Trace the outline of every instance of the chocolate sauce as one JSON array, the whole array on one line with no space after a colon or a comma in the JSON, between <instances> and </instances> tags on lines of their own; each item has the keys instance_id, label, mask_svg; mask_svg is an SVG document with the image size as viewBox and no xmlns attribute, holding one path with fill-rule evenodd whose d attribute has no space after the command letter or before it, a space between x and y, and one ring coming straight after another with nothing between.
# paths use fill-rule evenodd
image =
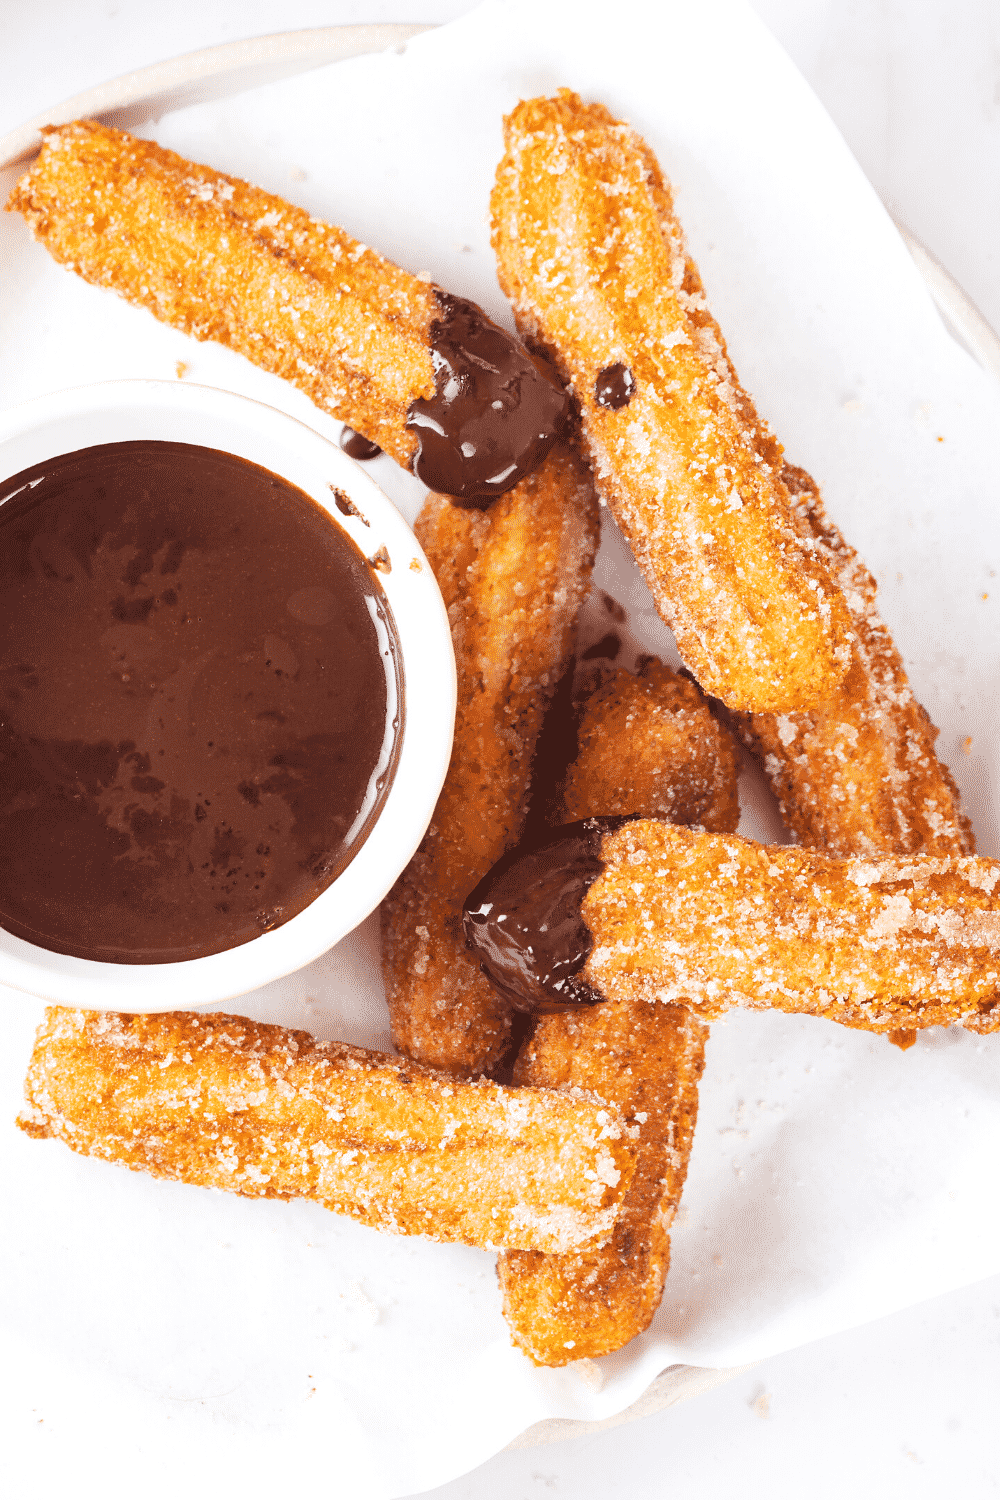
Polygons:
<instances>
[{"instance_id":1,"label":"chocolate sauce","mask_svg":"<svg viewBox=\"0 0 1000 1500\"><path fill-rule=\"evenodd\" d=\"M468 947L480 958L482 969L495 987L519 1010L556 1011L597 1003L605 998L599 989L576 977L588 959L594 941L580 913L584 896L604 869L600 854L602 836L630 821L628 817L598 817L557 828L532 847L519 846L500 859L465 901L463 923Z\"/></svg>"},{"instance_id":2,"label":"chocolate sauce","mask_svg":"<svg viewBox=\"0 0 1000 1500\"><path fill-rule=\"evenodd\" d=\"M637 386L632 371L622 363L615 363L602 370L597 377L595 384L595 400L598 405L613 410L619 410L627 406L631 400Z\"/></svg>"},{"instance_id":3,"label":"chocolate sauce","mask_svg":"<svg viewBox=\"0 0 1000 1500\"><path fill-rule=\"evenodd\" d=\"M441 315L430 328L436 389L433 397L412 402L406 424L417 430L418 448L412 471L435 492L447 494L463 507L483 509L538 466L560 434L569 414L569 398L547 363L532 356L521 342L488 319L479 306L436 289Z\"/></svg>"},{"instance_id":4,"label":"chocolate sauce","mask_svg":"<svg viewBox=\"0 0 1000 1500\"><path fill-rule=\"evenodd\" d=\"M349 426L345 425L340 435L339 443L342 450L352 458L358 461L369 461L379 456L383 450L375 443L369 440Z\"/></svg>"},{"instance_id":5,"label":"chocolate sauce","mask_svg":"<svg viewBox=\"0 0 1000 1500\"><path fill-rule=\"evenodd\" d=\"M394 623L380 586L346 532L306 494L267 471L225 453L184 444L135 442L93 447L53 459L0 484L0 927L56 952L119 963L172 962L227 950L282 924L310 903L349 863L369 832L390 784L400 735L401 685Z\"/></svg>"}]
</instances>

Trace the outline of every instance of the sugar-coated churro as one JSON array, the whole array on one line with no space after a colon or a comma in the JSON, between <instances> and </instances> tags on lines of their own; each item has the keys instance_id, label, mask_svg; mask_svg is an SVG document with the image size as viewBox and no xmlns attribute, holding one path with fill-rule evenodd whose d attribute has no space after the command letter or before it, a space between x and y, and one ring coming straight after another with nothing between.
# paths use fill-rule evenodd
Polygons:
<instances>
[{"instance_id":1,"label":"sugar-coated churro","mask_svg":"<svg viewBox=\"0 0 1000 1500\"><path fill-rule=\"evenodd\" d=\"M556 439L568 410L567 397L547 367L474 305L408 273L350 236L281 198L140 139L89 121L45 129L41 156L12 192L7 208L19 210L55 260L196 338L223 343L303 390L319 407L341 418L434 488L473 504L488 503L538 464Z\"/></svg>"},{"instance_id":2,"label":"sugar-coated churro","mask_svg":"<svg viewBox=\"0 0 1000 1500\"><path fill-rule=\"evenodd\" d=\"M711 715L699 690L692 682L655 660L646 662L636 675L621 669L610 674L584 702L578 731L579 751L564 780L565 821L575 821L598 813L661 816L679 824L696 824L712 831L735 831L739 818L736 757L729 735Z\"/></svg>"},{"instance_id":3,"label":"sugar-coated churro","mask_svg":"<svg viewBox=\"0 0 1000 1500\"><path fill-rule=\"evenodd\" d=\"M607 1235L632 1174L635 1147L619 1110L605 1103L539 1089L515 1090L487 1081L460 1083L399 1059L234 1016L177 1012L148 1015L85 1012L51 1007L39 1032L26 1079L27 1110L18 1123L32 1136L58 1138L75 1150L158 1176L253 1197L308 1198L379 1229L489 1247L510 1244L562 1251Z\"/></svg>"},{"instance_id":4,"label":"sugar-coated churro","mask_svg":"<svg viewBox=\"0 0 1000 1500\"><path fill-rule=\"evenodd\" d=\"M782 712L819 703L833 692L849 665L848 611L815 546L795 525L782 472L781 450L739 383L673 212L670 194L652 153L635 133L604 110L563 89L555 98L523 101L506 120L506 146L493 195L493 237L501 282L512 301L520 329L550 351L575 395L598 486L611 505L683 656L703 688L735 709Z\"/></svg>"},{"instance_id":5,"label":"sugar-coated churro","mask_svg":"<svg viewBox=\"0 0 1000 1500\"><path fill-rule=\"evenodd\" d=\"M525 812L532 757L545 707L571 651L573 625L587 587L597 540L597 502L586 468L575 454L560 446L537 471L484 513L460 510L439 497L429 497L415 529L437 576L451 619L458 674L458 703L452 761L431 825L421 847L383 904L383 965L395 1043L404 1054L464 1077L481 1073L498 1061L507 1046L511 1013L466 951L461 925L462 903L470 888L519 836Z\"/></svg>"},{"instance_id":6,"label":"sugar-coated churro","mask_svg":"<svg viewBox=\"0 0 1000 1500\"><path fill-rule=\"evenodd\" d=\"M826 514L816 484L803 470L786 467L785 476L802 531L815 541L844 594L853 620L852 660L847 675L828 702L813 710L776 716L771 714L733 715L734 724L743 741L760 756L779 801L784 819L800 843L844 856L889 853L969 854L975 850L971 827L961 811L956 785L933 751L937 732L911 690L899 655L875 605L875 580Z\"/></svg>"},{"instance_id":7,"label":"sugar-coated churro","mask_svg":"<svg viewBox=\"0 0 1000 1500\"><path fill-rule=\"evenodd\" d=\"M657 1309L669 1263L669 1226L680 1199L692 1143L708 1028L682 1005L652 1006L633 1001L611 1002L568 1015L542 1017L531 1041L523 1049L514 1073L516 1083L585 1089L620 1105L629 1123L638 1123L638 1154L635 1174L607 1243L600 1248L555 1256L511 1249L499 1255L498 1270L505 1314L513 1339L537 1364L555 1365L612 1352L646 1329Z\"/></svg>"},{"instance_id":8,"label":"sugar-coated churro","mask_svg":"<svg viewBox=\"0 0 1000 1500\"><path fill-rule=\"evenodd\" d=\"M557 1365L614 1351L647 1328L659 1304L670 1257L669 1227L683 1188L694 1131L707 1028L682 1005L652 1006L628 999L541 1018L514 1066L515 1083L582 1088L618 1104L640 1133L635 1174L607 1243L597 1249L556 1256L508 1250L497 1259L504 1311L515 1344L541 1365ZM580 753L567 778L567 812L629 811L664 810L676 821L732 829L738 816L735 757L728 737L712 717L698 689L657 661L637 675L617 670L584 703L580 726Z\"/></svg>"},{"instance_id":9,"label":"sugar-coated churro","mask_svg":"<svg viewBox=\"0 0 1000 1500\"><path fill-rule=\"evenodd\" d=\"M733 836L697 832L650 820L591 820L557 831L549 845L506 857L467 899L465 932L511 1003L553 1005L615 999L684 1002L709 1019L734 1005L809 1013L863 1029L883 1032L955 1023L983 1032L1000 1028L1000 862L978 857L888 856L842 860L816 851L761 845Z\"/></svg>"}]
</instances>

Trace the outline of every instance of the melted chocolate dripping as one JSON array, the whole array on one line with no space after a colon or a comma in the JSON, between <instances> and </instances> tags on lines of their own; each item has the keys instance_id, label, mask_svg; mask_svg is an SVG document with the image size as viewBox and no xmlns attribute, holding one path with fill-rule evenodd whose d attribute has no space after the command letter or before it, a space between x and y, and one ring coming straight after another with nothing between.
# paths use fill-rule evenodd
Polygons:
<instances>
[{"instance_id":1,"label":"melted chocolate dripping","mask_svg":"<svg viewBox=\"0 0 1000 1500\"><path fill-rule=\"evenodd\" d=\"M561 433L570 411L569 396L545 362L531 355L520 341L490 321L477 305L436 289L441 315L430 327L436 389L433 397L412 402L406 424L416 429L419 447L412 463L414 473L435 492L446 494L463 507L484 509L539 465Z\"/></svg>"},{"instance_id":2,"label":"melted chocolate dripping","mask_svg":"<svg viewBox=\"0 0 1000 1500\"><path fill-rule=\"evenodd\" d=\"M584 896L605 868L600 856L602 836L614 831L632 818L619 816L592 818L555 829L531 848L519 845L496 864L465 901L463 923L468 947L479 955L483 972L516 1009L524 1011L559 1011L602 1002L606 997L594 986L576 977L587 962L594 941L580 913Z\"/></svg>"},{"instance_id":3,"label":"melted chocolate dripping","mask_svg":"<svg viewBox=\"0 0 1000 1500\"><path fill-rule=\"evenodd\" d=\"M598 405L613 410L620 410L628 405L635 391L636 383L632 371L624 364L619 362L611 365L602 370L597 377L595 384L595 400Z\"/></svg>"},{"instance_id":4,"label":"melted chocolate dripping","mask_svg":"<svg viewBox=\"0 0 1000 1500\"><path fill-rule=\"evenodd\" d=\"M343 451L356 461L368 461L380 456L383 450L377 445L349 426L344 426L340 435L339 444Z\"/></svg>"}]
</instances>

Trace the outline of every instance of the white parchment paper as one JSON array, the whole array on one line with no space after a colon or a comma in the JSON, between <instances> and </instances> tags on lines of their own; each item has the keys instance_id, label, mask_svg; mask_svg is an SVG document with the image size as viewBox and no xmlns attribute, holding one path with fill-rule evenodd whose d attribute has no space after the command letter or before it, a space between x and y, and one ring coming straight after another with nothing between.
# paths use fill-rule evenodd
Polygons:
<instances>
[{"instance_id":1,"label":"white parchment paper","mask_svg":"<svg viewBox=\"0 0 1000 1500\"><path fill-rule=\"evenodd\" d=\"M0 1073L0 1145L10 1229L0 1240L4 1400L28 1401L90 1463L107 1443L128 1440L149 1457L142 1490L157 1497L197 1474L194 1492L261 1494L309 1482L313 1493L383 1500L432 1486L479 1463L530 1424L547 1416L604 1417L631 1403L666 1364L740 1365L1000 1270L1000 1038L930 1031L908 1052L816 1019L739 1013L713 1027L696 1139L663 1306L648 1334L594 1370L537 1371L507 1343L490 1256L472 1250L380 1236L306 1204L259 1203L150 1180L22 1136L12 1126L40 1003L7 992ZM948 337L890 221L818 103L753 14L737 0L492 1L398 53L336 65L231 100L167 115L144 130L164 144L290 197L509 322L489 252L487 206L504 114L519 98L568 84L633 122L648 138L676 187L677 206L738 370L791 456L821 480L830 511L880 580L881 603L987 854L1000 855L1000 731L997 724L1000 392ZM13 215L0 222L0 408L48 390L122 376L174 378L180 360L191 378L258 397L335 436L339 428L296 392L220 348L195 344L54 266ZM390 1045L372 921L310 968L244 998L245 1013L374 1046ZM641 643L671 651L621 543L609 528L600 581L626 603ZM369 470L412 520L422 489L383 457ZM747 830L775 834L774 814L757 782L746 780Z\"/></svg>"}]
</instances>

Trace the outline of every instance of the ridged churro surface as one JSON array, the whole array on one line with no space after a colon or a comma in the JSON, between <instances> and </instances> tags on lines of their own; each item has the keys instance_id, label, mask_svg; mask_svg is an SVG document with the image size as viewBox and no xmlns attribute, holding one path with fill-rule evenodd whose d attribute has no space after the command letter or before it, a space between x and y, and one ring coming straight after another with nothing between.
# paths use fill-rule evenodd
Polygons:
<instances>
[{"instance_id":1,"label":"ridged churro surface","mask_svg":"<svg viewBox=\"0 0 1000 1500\"><path fill-rule=\"evenodd\" d=\"M434 289L335 227L278 197L144 140L89 121L47 128L39 160L15 188L7 207L22 212L34 235L57 260L93 284L107 288L195 338L224 344L302 389L317 405L341 418L407 466L417 448L416 434L405 423L412 401L435 394L429 330L439 311Z\"/></svg>"},{"instance_id":2,"label":"ridged churro surface","mask_svg":"<svg viewBox=\"0 0 1000 1500\"><path fill-rule=\"evenodd\" d=\"M587 469L567 448L556 448L541 467L484 513L459 510L443 497L429 497L415 530L438 579L450 616L458 673L458 701L452 761L430 827L420 848L382 906L383 966L395 1042L403 1054L461 1076L479 1075L499 1060L507 1044L511 1014L466 949L461 922L463 899L495 860L517 840L524 817L532 757L545 707L570 655L574 622L587 588L597 541L597 502Z\"/></svg>"},{"instance_id":3,"label":"ridged churro surface","mask_svg":"<svg viewBox=\"0 0 1000 1500\"><path fill-rule=\"evenodd\" d=\"M581 974L608 997L687 1002L706 1017L717 1015L732 1004L809 1013L874 1031L957 1023L983 1031L1000 1028L1000 862L977 857L885 856L840 860L816 851L760 845L738 837L699 833L656 821L635 821L601 838L603 870L583 899L582 915L595 943Z\"/></svg>"},{"instance_id":4,"label":"ridged churro surface","mask_svg":"<svg viewBox=\"0 0 1000 1500\"><path fill-rule=\"evenodd\" d=\"M597 483L610 503L687 664L704 689L736 709L778 712L815 705L833 692L849 665L847 609L816 548L796 527L782 473L781 451L737 379L675 217L669 191L653 155L639 137L602 107L563 90L554 98L523 101L506 120L506 149L492 197L493 241L502 285L512 300L520 328L547 348L576 397Z\"/></svg>"},{"instance_id":5,"label":"ridged churro surface","mask_svg":"<svg viewBox=\"0 0 1000 1500\"><path fill-rule=\"evenodd\" d=\"M759 754L780 803L783 818L800 843L844 856L894 853L970 854L975 848L971 827L961 810L956 786L933 750L937 732L911 690L900 656L875 606L876 584L870 573L827 516L814 481L803 470L786 468L785 475L802 532L814 539L845 596L852 618L852 656L848 673L832 697L817 709L783 715L759 714L734 716L736 728L747 745Z\"/></svg>"},{"instance_id":6,"label":"ridged churro surface","mask_svg":"<svg viewBox=\"0 0 1000 1500\"><path fill-rule=\"evenodd\" d=\"M379 1229L483 1246L514 1244L559 1251L607 1234L632 1173L635 1148L617 1108L603 1103L540 1090L515 1090L488 1082L461 1084L401 1060L239 1017L178 1012L138 1016L50 1008L39 1032L25 1083L28 1108L18 1123L32 1136L60 1138L73 1149L158 1176L253 1197L308 1198Z\"/></svg>"},{"instance_id":7,"label":"ridged churro surface","mask_svg":"<svg viewBox=\"0 0 1000 1500\"><path fill-rule=\"evenodd\" d=\"M658 661L647 662L637 675L620 669L609 675L583 703L578 733L579 753L567 772L565 784L565 822L596 815L640 813L645 816L661 816L680 824L697 824L715 832L735 831L739 818L736 753L729 735L710 713L697 686Z\"/></svg>"},{"instance_id":8,"label":"ridged churro surface","mask_svg":"<svg viewBox=\"0 0 1000 1500\"><path fill-rule=\"evenodd\" d=\"M708 1028L681 1005L652 1006L640 1001L608 1002L575 1012L543 1016L521 1051L514 1072L515 1082L553 1087L579 1087L618 1104L640 1131L636 1171L608 1242L598 1249L558 1256L518 1251L503 1252L497 1262L504 1309L514 1342L537 1363L550 1366L616 1351L648 1327L660 1302L670 1257L669 1226L682 1193L693 1137ZM580 818L594 812L666 811L676 820L732 829L738 817L735 756L727 734L714 720L695 685L654 661L638 676L618 670L584 702L580 728L580 753L567 778L567 815Z\"/></svg>"},{"instance_id":9,"label":"ridged churro surface","mask_svg":"<svg viewBox=\"0 0 1000 1500\"><path fill-rule=\"evenodd\" d=\"M500 1255L498 1267L504 1310L515 1343L538 1364L557 1365L614 1351L647 1328L660 1302L669 1262L669 1225L680 1199L692 1143L708 1028L682 1005L658 1006L614 1000L573 1015L543 1016L532 1039L523 1049L514 1074L516 1083L583 1088L619 1105L629 1123L638 1125L638 1155L635 1175L607 1243L599 1249L555 1255L509 1250Z\"/></svg>"}]
</instances>

